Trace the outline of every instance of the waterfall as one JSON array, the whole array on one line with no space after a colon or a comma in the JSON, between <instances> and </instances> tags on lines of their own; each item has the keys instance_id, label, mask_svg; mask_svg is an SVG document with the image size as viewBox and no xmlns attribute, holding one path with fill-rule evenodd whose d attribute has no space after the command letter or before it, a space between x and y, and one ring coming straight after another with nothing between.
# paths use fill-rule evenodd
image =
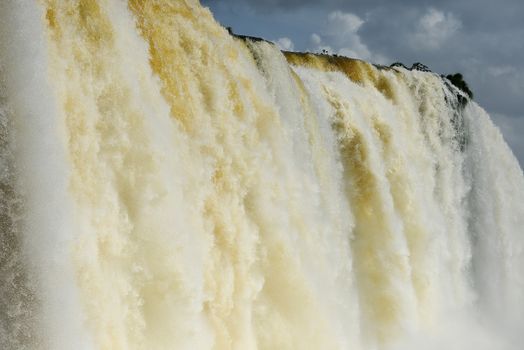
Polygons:
<instances>
[{"instance_id":1,"label":"waterfall","mask_svg":"<svg viewBox=\"0 0 524 350\"><path fill-rule=\"evenodd\" d=\"M231 36L197 0L116 1L112 0L5 0L0 6L0 349L348 349L355 350L430 349L520 350L524 325L524 177L519 164L486 112L465 94L437 74L398 67L382 67L354 59L307 53L280 52L271 42Z\"/></svg>"}]
</instances>

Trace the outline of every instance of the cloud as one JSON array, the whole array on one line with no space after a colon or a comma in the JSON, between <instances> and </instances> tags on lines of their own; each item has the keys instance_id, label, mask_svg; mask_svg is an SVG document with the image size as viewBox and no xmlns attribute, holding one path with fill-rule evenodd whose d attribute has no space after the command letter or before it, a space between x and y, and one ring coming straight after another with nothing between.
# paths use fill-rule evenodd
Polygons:
<instances>
[{"instance_id":1,"label":"cloud","mask_svg":"<svg viewBox=\"0 0 524 350\"><path fill-rule=\"evenodd\" d=\"M290 38L286 37L282 37L278 39L275 42L280 49L286 51L293 51L294 49L294 44L292 40Z\"/></svg>"},{"instance_id":2,"label":"cloud","mask_svg":"<svg viewBox=\"0 0 524 350\"><path fill-rule=\"evenodd\" d=\"M351 13L345 13L341 11L334 11L329 14L328 19L333 28L330 29L337 31L341 31L352 34L357 32L364 22L361 18Z\"/></svg>"},{"instance_id":3,"label":"cloud","mask_svg":"<svg viewBox=\"0 0 524 350\"><path fill-rule=\"evenodd\" d=\"M338 10L329 13L321 32L311 34L310 39L310 50L318 52L325 50L331 53L335 53L345 56L367 60L383 64L386 58L382 56L372 54L367 45L362 42L359 31L366 22L361 18L353 13L343 12Z\"/></svg>"},{"instance_id":4,"label":"cloud","mask_svg":"<svg viewBox=\"0 0 524 350\"><path fill-rule=\"evenodd\" d=\"M415 31L411 38L413 47L431 50L437 50L462 27L462 22L453 14L440 11L430 7L425 14L419 19Z\"/></svg>"},{"instance_id":5,"label":"cloud","mask_svg":"<svg viewBox=\"0 0 524 350\"><path fill-rule=\"evenodd\" d=\"M322 40L320 36L318 34L314 33L311 36L311 41L314 45L318 45L317 46L321 44Z\"/></svg>"}]
</instances>

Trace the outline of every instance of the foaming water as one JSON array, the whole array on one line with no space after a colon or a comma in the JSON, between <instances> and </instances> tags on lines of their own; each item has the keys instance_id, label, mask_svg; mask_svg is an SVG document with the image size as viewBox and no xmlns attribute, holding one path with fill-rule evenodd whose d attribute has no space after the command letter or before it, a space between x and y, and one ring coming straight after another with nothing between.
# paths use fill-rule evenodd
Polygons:
<instances>
[{"instance_id":1,"label":"foaming water","mask_svg":"<svg viewBox=\"0 0 524 350\"><path fill-rule=\"evenodd\" d=\"M0 345L7 349L421 349L517 350L521 344L524 320L524 177L516 160L488 116L474 101L463 104L460 93L435 74L396 68L379 68L358 60L309 54L282 53L271 43L234 38L214 21L210 12L195 1L44 1L5 2L1 9L0 153L1 229Z\"/></svg>"}]
</instances>

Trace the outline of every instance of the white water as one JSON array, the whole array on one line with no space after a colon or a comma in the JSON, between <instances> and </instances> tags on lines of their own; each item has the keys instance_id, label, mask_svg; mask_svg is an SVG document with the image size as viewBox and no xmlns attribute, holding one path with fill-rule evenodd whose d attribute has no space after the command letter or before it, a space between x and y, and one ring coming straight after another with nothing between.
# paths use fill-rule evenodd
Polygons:
<instances>
[{"instance_id":1,"label":"white water","mask_svg":"<svg viewBox=\"0 0 524 350\"><path fill-rule=\"evenodd\" d=\"M0 348L7 349L434 349L519 350L524 339L524 176L516 160L487 115L474 101L460 109L456 96L437 75L415 71L379 69L362 62L318 56L283 54L270 44L231 38L197 2L189 1L42 1L5 1L0 6L0 265Z\"/></svg>"}]
</instances>

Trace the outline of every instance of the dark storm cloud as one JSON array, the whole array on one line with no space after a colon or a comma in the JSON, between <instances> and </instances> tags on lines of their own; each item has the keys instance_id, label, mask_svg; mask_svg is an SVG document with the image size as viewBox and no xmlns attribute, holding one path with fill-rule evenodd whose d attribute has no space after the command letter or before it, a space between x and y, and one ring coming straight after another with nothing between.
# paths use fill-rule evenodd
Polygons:
<instances>
[{"instance_id":1,"label":"dark storm cloud","mask_svg":"<svg viewBox=\"0 0 524 350\"><path fill-rule=\"evenodd\" d=\"M327 47L330 51L382 63L401 61L408 64L418 61L425 63L436 72L443 73L462 72L475 95L475 99L491 114L495 122L500 125L508 141L521 160L524 160L524 142L520 141L524 132L524 113L522 109L524 98L524 15L524 0L444 0L440 1L418 0L323 0L204 0L203 4L210 7L218 20L239 32L271 39L289 38L279 42L297 50L317 50Z\"/></svg>"}]
</instances>

